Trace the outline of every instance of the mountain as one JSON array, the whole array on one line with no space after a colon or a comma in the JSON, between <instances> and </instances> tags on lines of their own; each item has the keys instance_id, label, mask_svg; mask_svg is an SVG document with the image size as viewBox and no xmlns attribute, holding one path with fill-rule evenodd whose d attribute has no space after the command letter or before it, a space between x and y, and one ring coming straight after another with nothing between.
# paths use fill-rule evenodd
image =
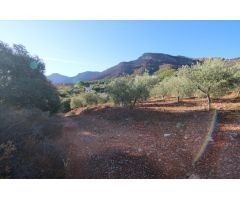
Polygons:
<instances>
[{"instance_id":1,"label":"mountain","mask_svg":"<svg viewBox=\"0 0 240 200\"><path fill-rule=\"evenodd\" d=\"M48 80L49 80L53 83L55 84L68 83L68 81L70 77L65 76L57 73L54 73L52 74L48 76L47 75Z\"/></svg>"},{"instance_id":2,"label":"mountain","mask_svg":"<svg viewBox=\"0 0 240 200\"><path fill-rule=\"evenodd\" d=\"M97 77L100 73L101 72L85 71L87 72L79 73L79 74L75 76L70 78L70 79L73 83L79 81L86 81L91 80Z\"/></svg>"},{"instance_id":3,"label":"mountain","mask_svg":"<svg viewBox=\"0 0 240 200\"><path fill-rule=\"evenodd\" d=\"M52 75L47 76L48 80L50 80L50 81L55 84L59 84L76 83L78 81L86 81L94 79L100 74L100 72L96 72L86 71L87 72L79 73L78 75L71 77L66 76L56 73L50 74Z\"/></svg>"},{"instance_id":4,"label":"mountain","mask_svg":"<svg viewBox=\"0 0 240 200\"><path fill-rule=\"evenodd\" d=\"M95 79L115 78L116 77L123 75L130 74L140 74L147 70L151 73L152 73L162 68L168 67L173 68L177 68L183 65L190 65L195 63L197 61L194 59L182 56L174 56L166 54L160 53L145 53L137 59L133 61L126 62L122 62L117 65L110 68L100 73Z\"/></svg>"},{"instance_id":5,"label":"mountain","mask_svg":"<svg viewBox=\"0 0 240 200\"><path fill-rule=\"evenodd\" d=\"M177 69L178 68L183 65L191 65L195 63L196 63L197 59L190 58L182 56L174 56L166 54L160 53L145 53L137 59L132 61L126 62L122 62L117 65L107 69L107 70L100 72L91 72L89 71L81 73L73 77L69 77L58 74L53 74L49 76L47 78L55 84L64 83L74 83L78 81L98 80L102 79L113 78L128 74L140 74L146 71L146 69L149 73L153 73L161 68L167 68L165 67Z\"/></svg>"}]
</instances>

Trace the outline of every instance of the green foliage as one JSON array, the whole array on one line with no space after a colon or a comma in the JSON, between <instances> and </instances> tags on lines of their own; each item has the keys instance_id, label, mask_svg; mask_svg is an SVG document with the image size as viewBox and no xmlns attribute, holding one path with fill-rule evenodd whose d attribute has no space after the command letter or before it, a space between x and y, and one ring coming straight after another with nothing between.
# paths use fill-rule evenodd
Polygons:
<instances>
[{"instance_id":1,"label":"green foliage","mask_svg":"<svg viewBox=\"0 0 240 200\"><path fill-rule=\"evenodd\" d=\"M177 98L179 102L179 98L188 97L189 97L194 93L195 89L195 88L188 79L180 76L174 76L168 79L167 79L165 84L168 89L169 94L174 96L177 97Z\"/></svg>"},{"instance_id":2,"label":"green foliage","mask_svg":"<svg viewBox=\"0 0 240 200\"><path fill-rule=\"evenodd\" d=\"M91 106L92 105L97 105L98 103L98 95L97 95L94 93L87 93L83 95L83 96L85 100L86 104Z\"/></svg>"},{"instance_id":3,"label":"green foliage","mask_svg":"<svg viewBox=\"0 0 240 200\"><path fill-rule=\"evenodd\" d=\"M155 86L151 91L151 95L154 96L162 96L163 100L164 98L164 97L168 95L175 96L178 100L179 102L179 98L188 97L189 97L194 93L195 89L194 87L189 80L183 77L179 76L172 76L170 77L165 79L156 85Z\"/></svg>"},{"instance_id":4,"label":"green foliage","mask_svg":"<svg viewBox=\"0 0 240 200\"><path fill-rule=\"evenodd\" d=\"M104 104L110 102L111 100L108 94L104 93L100 93L99 95L98 93L98 104Z\"/></svg>"},{"instance_id":5,"label":"green foliage","mask_svg":"<svg viewBox=\"0 0 240 200\"><path fill-rule=\"evenodd\" d=\"M209 95L212 97L220 97L226 94L226 92L233 88L234 86L234 78L235 70L230 66L226 66L224 60L220 59L207 59L209 60L205 60L202 64L199 63L195 65L191 68L187 67L182 69L182 72L184 72L186 77L188 77L191 81L197 88L199 90L205 94L205 95Z\"/></svg>"},{"instance_id":6,"label":"green foliage","mask_svg":"<svg viewBox=\"0 0 240 200\"><path fill-rule=\"evenodd\" d=\"M75 94L79 94L85 92L85 88L84 83L79 81L79 82L76 83L73 88L72 92L77 93Z\"/></svg>"},{"instance_id":7,"label":"green foliage","mask_svg":"<svg viewBox=\"0 0 240 200\"><path fill-rule=\"evenodd\" d=\"M110 99L108 95L103 93L101 94L97 94L89 92L90 93L86 93L76 96L72 97L70 103L70 108L72 109L80 107L91 106L99 104L103 104L109 102L110 100Z\"/></svg>"},{"instance_id":8,"label":"green foliage","mask_svg":"<svg viewBox=\"0 0 240 200\"><path fill-rule=\"evenodd\" d=\"M0 100L0 104L8 104L20 107L35 107L40 109L44 111L56 112L59 107L59 100L58 93L55 88L46 78L43 73L45 68L44 64L38 57L34 57L30 55L25 48L21 45L14 45L13 48L10 47L4 43L0 42Z\"/></svg>"},{"instance_id":9,"label":"green foliage","mask_svg":"<svg viewBox=\"0 0 240 200\"><path fill-rule=\"evenodd\" d=\"M72 96L70 103L70 108L73 109L86 106L86 103L84 98L82 97L84 96L79 96L81 95L73 97Z\"/></svg>"},{"instance_id":10,"label":"green foliage","mask_svg":"<svg viewBox=\"0 0 240 200\"><path fill-rule=\"evenodd\" d=\"M237 66L229 65L225 60L221 59L206 59L201 63L197 63L197 64L190 67L186 66L179 70L179 74L183 77L187 78L191 84L204 94L208 99L209 104L209 108L210 110L210 106L211 98L217 98L221 97L227 93L229 91L236 87L237 82L236 72L239 70Z\"/></svg>"},{"instance_id":11,"label":"green foliage","mask_svg":"<svg viewBox=\"0 0 240 200\"><path fill-rule=\"evenodd\" d=\"M161 96L163 100L165 97L166 96L170 94L167 81L165 81L167 80L163 81L157 84L151 89L150 94L150 95L155 97L157 96Z\"/></svg>"},{"instance_id":12,"label":"green foliage","mask_svg":"<svg viewBox=\"0 0 240 200\"><path fill-rule=\"evenodd\" d=\"M162 81L167 78L174 76L176 72L176 70L169 68L164 68L160 69L154 73L158 80L159 81L161 82Z\"/></svg>"},{"instance_id":13,"label":"green foliage","mask_svg":"<svg viewBox=\"0 0 240 200\"><path fill-rule=\"evenodd\" d=\"M240 62L238 62L232 67L235 72L234 75L233 80L234 78L233 84L234 82L234 90L236 91L237 95L238 98L240 95Z\"/></svg>"},{"instance_id":14,"label":"green foliage","mask_svg":"<svg viewBox=\"0 0 240 200\"><path fill-rule=\"evenodd\" d=\"M142 75L144 76L137 76L133 77L127 76L129 77L123 77L113 80L109 85L108 92L109 94L112 98L115 104L122 106L133 107L134 107L136 103L140 101L145 100L149 97L150 91L150 87L155 83L155 79L146 74Z\"/></svg>"},{"instance_id":15,"label":"green foliage","mask_svg":"<svg viewBox=\"0 0 240 200\"><path fill-rule=\"evenodd\" d=\"M59 111L63 112L67 112L71 110L70 104L71 100L70 98L65 98L61 100L60 108Z\"/></svg>"},{"instance_id":16,"label":"green foliage","mask_svg":"<svg viewBox=\"0 0 240 200\"><path fill-rule=\"evenodd\" d=\"M91 85L91 89L95 92L98 93L105 93L106 91L107 85L109 81L110 80L98 80L96 81L91 81L90 80L89 85Z\"/></svg>"}]
</instances>

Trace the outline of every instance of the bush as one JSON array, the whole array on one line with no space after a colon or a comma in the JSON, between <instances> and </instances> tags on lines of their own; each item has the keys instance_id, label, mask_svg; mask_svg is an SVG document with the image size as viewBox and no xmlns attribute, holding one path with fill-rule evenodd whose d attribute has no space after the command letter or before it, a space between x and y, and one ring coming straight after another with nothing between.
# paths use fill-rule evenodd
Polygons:
<instances>
[{"instance_id":1,"label":"bush","mask_svg":"<svg viewBox=\"0 0 240 200\"><path fill-rule=\"evenodd\" d=\"M86 106L86 103L83 97L84 96L74 96L76 97L72 97L70 103L70 108L73 109Z\"/></svg>"},{"instance_id":2,"label":"bush","mask_svg":"<svg viewBox=\"0 0 240 200\"><path fill-rule=\"evenodd\" d=\"M104 93L100 94L90 93L84 93L84 94L73 97L70 102L70 108L72 109L80 107L90 106L99 104L103 104L108 102L110 101L110 97L106 94Z\"/></svg>"},{"instance_id":3,"label":"bush","mask_svg":"<svg viewBox=\"0 0 240 200\"><path fill-rule=\"evenodd\" d=\"M67 112L71 110L70 104L71 100L72 99L66 98L61 100L60 109L61 112Z\"/></svg>"},{"instance_id":4,"label":"bush","mask_svg":"<svg viewBox=\"0 0 240 200\"><path fill-rule=\"evenodd\" d=\"M85 93L83 96L83 98L85 101L87 105L97 105L98 103L98 95L97 95L94 93Z\"/></svg>"},{"instance_id":5,"label":"bush","mask_svg":"<svg viewBox=\"0 0 240 200\"><path fill-rule=\"evenodd\" d=\"M66 159L67 147L59 144L59 138L61 138L62 130L62 119L55 116L49 117L48 113L35 108L29 109L22 109L6 106L0 106L0 178L64 178L65 174L65 168L62 160Z\"/></svg>"},{"instance_id":6,"label":"bush","mask_svg":"<svg viewBox=\"0 0 240 200\"><path fill-rule=\"evenodd\" d=\"M104 93L100 93L102 94L98 94L98 104L104 104L110 102L110 98L108 94Z\"/></svg>"}]
</instances>

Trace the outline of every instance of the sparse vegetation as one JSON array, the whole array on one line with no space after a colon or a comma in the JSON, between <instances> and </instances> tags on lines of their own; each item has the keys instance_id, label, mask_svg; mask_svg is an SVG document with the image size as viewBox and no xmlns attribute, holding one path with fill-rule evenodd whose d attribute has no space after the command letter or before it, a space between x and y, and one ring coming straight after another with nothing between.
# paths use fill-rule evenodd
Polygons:
<instances>
[{"instance_id":1,"label":"sparse vegetation","mask_svg":"<svg viewBox=\"0 0 240 200\"><path fill-rule=\"evenodd\" d=\"M187 147L189 134L191 132L192 149L201 143L201 137L207 130L211 113L206 111L206 98L209 111L211 107L224 111L239 110L239 98L231 98L225 99L225 95L232 93L239 95L240 91L240 66L239 61L233 62L223 59L202 59L197 63L191 59L192 66L182 66L175 70L168 67L177 65L163 65L169 68L160 69L152 63L147 63L153 55L146 54L142 59L145 64L145 68L151 68L151 73L140 74L141 70L132 72L133 74L105 80L83 81L73 84L53 86L44 75L45 66L42 60L37 57L31 56L22 45L15 45L11 48L1 41L0 49L0 178L60 178L71 177L71 159L75 159L76 167L81 160L81 166L95 166L101 159L102 170L111 166L105 163L110 159L118 157L131 159L137 162L119 162L120 167L124 163L128 166L137 166L145 157L137 158L130 156L125 152L132 151L134 155L140 154L147 149L147 156L149 152L154 153L150 143L158 144L156 150L167 150L161 145L166 142L165 137L178 137L171 145L176 150L174 142L181 147L182 141ZM124 152L106 151L106 158L102 155L92 155L89 159L90 152L88 148L105 151L105 149L117 146ZM146 168L142 166L140 174L136 169L136 174L145 177L159 177L158 170L149 171L144 175ZM186 149L175 153L182 158L192 158L192 154L195 150L190 153ZM87 170L86 177L92 177L91 169L85 167L82 171ZM86 109L89 112L82 112L83 109L75 109L82 107L91 107ZM152 163L158 167L159 158ZM192 170L192 162L190 159L190 166L188 170ZM89 145L89 141L95 141L94 145ZM142 135L147 136L145 140L141 139ZM168 149L165 156L172 152ZM122 107L113 107L113 103ZM70 115L79 115L76 119ZM157 154L150 159L154 159L160 154ZM149 167L151 162L145 160ZM77 170L72 173L79 175ZM68 142L76 139L72 144ZM183 135L186 129L188 134ZM140 139L141 142L134 146ZM162 130L156 134L156 130ZM93 171L98 175L99 171ZM77 157L82 154L83 158ZM81 149L78 153L74 151ZM135 66L139 67L136 61ZM233 125L239 128L238 124ZM134 174L133 169L130 175ZM181 178L182 174L177 174ZM176 162L174 166L180 163Z\"/></svg>"},{"instance_id":2,"label":"sparse vegetation","mask_svg":"<svg viewBox=\"0 0 240 200\"><path fill-rule=\"evenodd\" d=\"M0 106L0 178L63 178L65 174L64 167L62 160L65 159L67 147L61 145L56 142L62 136L62 126L61 119L57 117L52 117L38 109L21 109L11 106Z\"/></svg>"},{"instance_id":3,"label":"sparse vegetation","mask_svg":"<svg viewBox=\"0 0 240 200\"><path fill-rule=\"evenodd\" d=\"M77 108L81 107L92 106L99 104L102 104L106 103L110 100L108 95L106 94L98 94L90 92L88 93L84 93L80 95L75 96L71 98L70 105L71 109Z\"/></svg>"}]
</instances>

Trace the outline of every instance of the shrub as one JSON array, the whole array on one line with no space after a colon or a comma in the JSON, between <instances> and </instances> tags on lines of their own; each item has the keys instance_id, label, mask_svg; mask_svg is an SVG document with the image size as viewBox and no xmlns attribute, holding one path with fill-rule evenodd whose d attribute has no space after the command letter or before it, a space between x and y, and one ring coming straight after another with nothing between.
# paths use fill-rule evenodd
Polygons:
<instances>
[{"instance_id":1,"label":"shrub","mask_svg":"<svg viewBox=\"0 0 240 200\"><path fill-rule=\"evenodd\" d=\"M70 108L72 109L80 107L90 106L94 105L101 104L108 102L110 98L109 97L107 94L101 94L89 93L86 93L79 95L72 98L70 102Z\"/></svg>"},{"instance_id":2,"label":"shrub","mask_svg":"<svg viewBox=\"0 0 240 200\"><path fill-rule=\"evenodd\" d=\"M98 95L97 95L94 93L85 93L83 96L84 101L85 99L86 105L97 105L98 103Z\"/></svg>"},{"instance_id":3,"label":"shrub","mask_svg":"<svg viewBox=\"0 0 240 200\"><path fill-rule=\"evenodd\" d=\"M84 98L82 97L84 96L79 96L81 95L73 97L72 96L70 103L70 108L73 109L86 106L86 103Z\"/></svg>"},{"instance_id":4,"label":"shrub","mask_svg":"<svg viewBox=\"0 0 240 200\"><path fill-rule=\"evenodd\" d=\"M64 178L65 172L63 162L62 160L66 158L67 146L59 145L59 138L61 138L62 128L62 119L55 116L50 117L47 113L35 108L25 109L6 106L0 106L0 178Z\"/></svg>"},{"instance_id":5,"label":"shrub","mask_svg":"<svg viewBox=\"0 0 240 200\"><path fill-rule=\"evenodd\" d=\"M67 98L61 100L60 109L61 112L67 112L71 110L71 106L70 105L71 99Z\"/></svg>"},{"instance_id":6,"label":"shrub","mask_svg":"<svg viewBox=\"0 0 240 200\"><path fill-rule=\"evenodd\" d=\"M100 93L102 94L98 94L98 104L104 104L110 101L110 99L109 95L105 93Z\"/></svg>"}]
</instances>

